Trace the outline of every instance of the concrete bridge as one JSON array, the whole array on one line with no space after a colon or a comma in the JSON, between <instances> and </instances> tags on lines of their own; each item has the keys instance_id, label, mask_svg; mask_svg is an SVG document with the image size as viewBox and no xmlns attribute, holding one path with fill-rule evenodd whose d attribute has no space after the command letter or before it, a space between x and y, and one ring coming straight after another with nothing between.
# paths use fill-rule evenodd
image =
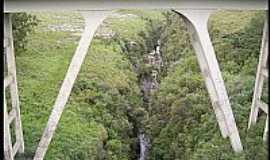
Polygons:
<instances>
[{"instance_id":1,"label":"concrete bridge","mask_svg":"<svg viewBox=\"0 0 270 160\"><path fill-rule=\"evenodd\" d=\"M187 26L202 74L204 78L205 82L219 126L223 138L229 138L232 148L236 152L241 152L243 149L237 127L219 66L211 40L208 31L207 24L209 16L214 12L218 10L264 10L268 12L268 0L171 0L138 0L134 1L130 0L100 0L96 1L84 0L5 0L4 3L4 46L6 53L6 59L8 74L4 80L4 96L7 89L11 90L12 110L8 113L6 105L6 98L4 97L4 122L5 126L4 139L4 151L6 160L13 160L17 152L24 153L24 144L20 114L18 91L17 87L16 72L11 19L12 13L18 12L39 11L47 12L48 11L77 11L81 13L85 20L85 28L66 74L58 95L55 102L46 127L42 136L35 154L34 160L42 160L45 155L70 94L74 83L79 72L95 32L98 27L107 16L117 9L155 9L172 10L177 14L183 18ZM256 82L254 90L253 102L251 108L249 126L256 123L259 108L267 113L266 125L264 135L264 140L268 132L268 105L264 103L260 100L262 89L264 79L268 77L268 71L266 68L268 53L268 21L266 20L263 34L260 57L256 78ZM16 133L16 143L12 146L9 125L14 122L15 123Z\"/></svg>"}]
</instances>

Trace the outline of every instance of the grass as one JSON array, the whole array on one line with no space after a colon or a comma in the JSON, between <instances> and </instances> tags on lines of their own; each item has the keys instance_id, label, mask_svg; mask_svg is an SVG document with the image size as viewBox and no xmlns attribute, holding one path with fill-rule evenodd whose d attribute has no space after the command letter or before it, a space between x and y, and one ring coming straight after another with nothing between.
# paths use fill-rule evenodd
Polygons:
<instances>
[{"instance_id":1,"label":"grass","mask_svg":"<svg viewBox=\"0 0 270 160\"><path fill-rule=\"evenodd\" d=\"M34 154L43 131L46 125L48 118L66 72L79 40L79 36L70 31L50 31L47 26L51 25L70 24L83 28L83 19L77 12L69 13L35 13L41 21L35 32L28 36L29 42L27 46L27 51L16 55L16 60L19 91L21 106L22 121L26 151L22 159L32 158ZM103 142L111 135L104 125L96 119L97 112L102 115L101 108L81 102L86 96L73 90L72 94L64 112L45 158L46 159L87 159L86 157L93 159L101 157ZM88 85L93 82L105 84L111 88L132 88L135 92L139 92L138 88L135 84L136 80L136 75L130 70L130 66L126 59L120 53L120 49L118 45L114 43L105 44L102 40L95 38L92 42L91 47L76 81L74 88L79 88L83 81ZM140 18L142 16L156 18L161 18L161 12L154 10L149 11L135 10L119 10L117 14L132 14L137 16L125 17L120 18L111 16L105 20L106 27L111 29L120 35L120 37L131 41L137 38L137 33L144 30L145 24L144 20ZM242 29L242 25L238 23L247 24L254 12L232 12L222 11L211 16L210 21L214 26L222 27L222 33L227 34L232 33ZM86 93L87 96L91 95L95 96L99 91L96 93ZM233 18L236 14L238 18Z\"/></svg>"},{"instance_id":2,"label":"grass","mask_svg":"<svg viewBox=\"0 0 270 160\"><path fill-rule=\"evenodd\" d=\"M28 35L29 42L27 45L27 51L16 55L16 60L20 99L23 129L26 150L24 155L17 157L20 159L27 159L33 157L44 128L45 128L48 118L66 72L79 40L79 37L68 31L51 31L47 29L49 25L69 24L74 25L82 25L83 18L77 13L31 13L36 15L41 21L39 25L32 34ZM78 102L79 96L73 93L65 109L47 153L45 159L85 159L85 157L90 157L94 159L99 156L101 145L108 135L106 130L102 124L86 118L85 114L96 114L94 110L88 105ZM109 45L105 44L100 40L94 39L90 49L74 87L78 86L82 80L90 78L94 81L98 82L102 81L112 88L124 88L134 84L136 78L134 74L128 71L129 65L125 59L121 56L119 46L116 44ZM130 19L126 24L127 18L124 22L111 18L109 20L112 28L116 30L117 25L128 29L128 36L134 36L137 31L135 26L142 25L142 19Z\"/></svg>"},{"instance_id":3,"label":"grass","mask_svg":"<svg viewBox=\"0 0 270 160\"><path fill-rule=\"evenodd\" d=\"M226 10L224 11L220 11L216 12L210 16L209 23L223 32L224 35L232 33L239 31L248 25L249 22L250 24L250 21L254 16L256 13L260 13L262 11L242 11L230 10Z\"/></svg>"}]
</instances>

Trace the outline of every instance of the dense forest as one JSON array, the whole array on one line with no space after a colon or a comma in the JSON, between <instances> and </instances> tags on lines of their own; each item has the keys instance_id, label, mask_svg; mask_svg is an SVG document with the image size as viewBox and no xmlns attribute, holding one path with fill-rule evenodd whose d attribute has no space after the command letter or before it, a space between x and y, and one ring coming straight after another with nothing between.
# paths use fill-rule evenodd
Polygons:
<instances>
[{"instance_id":1,"label":"dense forest","mask_svg":"<svg viewBox=\"0 0 270 160\"><path fill-rule=\"evenodd\" d=\"M229 140L222 138L204 81L183 19L172 11L140 10L119 10L106 19L97 31L75 84L48 151L45 157L46 160L62 159L71 160L85 159L94 160L168 160L266 160L268 155L268 146L262 138L266 115L262 114L257 124L247 131L248 120L251 104L265 16L262 11L220 11L215 13L210 17L208 25L210 34L225 83L244 149L243 153L237 154L233 152ZM25 147L25 153L17 156L16 159L32 159L62 82L70 61L78 43L83 26L83 18L77 13L25 13L13 15L14 26L25 26L14 28L17 71ZM268 103L268 83L266 82L263 98ZM149 57L158 55L159 62L150 63ZM145 148L144 159L142 159L142 142Z\"/></svg>"}]
</instances>

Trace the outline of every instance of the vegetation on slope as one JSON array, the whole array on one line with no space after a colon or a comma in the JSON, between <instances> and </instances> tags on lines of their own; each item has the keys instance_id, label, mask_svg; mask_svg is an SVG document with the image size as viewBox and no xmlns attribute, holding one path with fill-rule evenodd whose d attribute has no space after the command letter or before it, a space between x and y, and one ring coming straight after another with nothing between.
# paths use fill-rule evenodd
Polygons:
<instances>
[{"instance_id":1,"label":"vegetation on slope","mask_svg":"<svg viewBox=\"0 0 270 160\"><path fill-rule=\"evenodd\" d=\"M267 145L262 142L262 135L265 116L261 116L260 122L247 133L247 125L252 98L256 67L258 60L264 15L260 12L221 11L213 15L209 22L209 27L214 46L226 85L244 148L243 154L234 154L232 150L228 139L222 139L194 52L190 44L188 35L184 24L181 18L171 12L145 11L136 11L120 10L119 14L132 14L132 17L109 17L105 22L103 27L112 29L116 34L110 39L105 39L101 37L94 38L81 71L76 81L69 100L47 153L45 159L91 159L126 160L137 159L137 128L143 128L151 138L151 149L148 159L158 160L187 159L232 159L236 160L267 159ZM35 31L27 36L26 50L20 50L16 57L22 119L26 149L26 153L17 158L25 159L32 158L41 136L67 68L79 39L77 31L50 30L48 26L67 24L82 27L82 18L77 14L46 14L34 13L41 21ZM146 110L142 104L142 97L138 84L138 75L148 70L142 63L142 57L152 49L157 39L161 40L162 54L165 61L165 68L159 78L160 88L152 97L154 99L151 107ZM130 47L131 42L135 42L138 46ZM139 66L139 71L133 68ZM76 19L67 18L71 16Z\"/></svg>"},{"instance_id":2,"label":"vegetation on slope","mask_svg":"<svg viewBox=\"0 0 270 160\"><path fill-rule=\"evenodd\" d=\"M134 159L136 148L136 136L133 131L135 123L133 125L133 119L138 118L143 110L140 106L141 100L140 93L136 84L136 77L132 71L128 62L121 54L120 47L114 42L108 42L100 38L95 38L92 43L91 47L73 89L72 94L61 119L51 144L47 153L45 159L123 159ZM21 158L32 158L39 141L46 123L67 68L79 39L76 35L67 31L48 31L41 17L42 21L33 34L28 37L27 51L17 55L16 60L17 60L18 76L24 134L26 149L26 153Z\"/></svg>"},{"instance_id":3,"label":"vegetation on slope","mask_svg":"<svg viewBox=\"0 0 270 160\"><path fill-rule=\"evenodd\" d=\"M164 55L169 57L173 53L177 60L167 58L176 65L169 67L169 71L161 82L160 90L154 95L155 99L150 112L150 116L148 125L149 133L152 137L152 147L150 159L160 160L171 159L267 159L267 146L262 140L262 135L265 122L265 116L262 116L259 124L247 132L247 128L248 120L252 98L252 93L254 85L256 67L258 60L264 17L262 13L258 12L219 12L210 19L209 26L217 57L220 63L222 72L229 95L236 121L245 151L241 154L237 154L233 153L228 139L222 139L209 98L198 65L195 54L188 43L185 29L177 29L184 24L176 15L171 15L167 16L167 21L174 21L164 28L165 38L163 41L164 47L162 48ZM236 25L230 25L231 33L222 25L216 25L216 23L226 21L226 17L232 17L230 24L239 23Z\"/></svg>"}]
</instances>

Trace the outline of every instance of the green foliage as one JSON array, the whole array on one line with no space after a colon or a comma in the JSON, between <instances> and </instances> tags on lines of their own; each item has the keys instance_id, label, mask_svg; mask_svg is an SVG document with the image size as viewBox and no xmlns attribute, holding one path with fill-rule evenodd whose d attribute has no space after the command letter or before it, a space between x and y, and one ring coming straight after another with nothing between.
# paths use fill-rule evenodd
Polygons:
<instances>
[{"instance_id":1,"label":"green foliage","mask_svg":"<svg viewBox=\"0 0 270 160\"><path fill-rule=\"evenodd\" d=\"M16 13L12 14L12 22L14 39L14 43L15 51L20 53L22 49L23 50L25 51L27 42L27 35L31 33L36 26L38 25L39 21L36 16L31 14L25 13Z\"/></svg>"},{"instance_id":2,"label":"green foliage","mask_svg":"<svg viewBox=\"0 0 270 160\"><path fill-rule=\"evenodd\" d=\"M216 52L230 97L232 107L240 133L245 150L243 154L235 154L232 150L229 141L221 138L219 128L214 115L202 77L201 77L196 58L191 48L189 40L182 20L178 17L169 13L164 14L167 18L166 26L163 32L165 36L170 35L163 39L162 51L168 61L167 64L168 70L161 82L159 91L152 97L154 102L151 107L149 120L147 127L152 142L150 159L156 160L183 159L203 160L216 159L236 160L259 159L267 159L267 147L262 141L262 129L264 125L264 119L259 122L260 129L252 129L246 134L249 115L255 78L255 72L258 59L262 32L264 15L259 12L236 13L234 12L222 12L211 17L209 25L210 31ZM226 18L228 15L234 18L233 21L240 23L234 27L242 26L240 29L234 28L229 28L234 32L230 33L221 26L216 24ZM247 19L243 21L237 21L243 17ZM250 18L245 17L248 14ZM239 16L234 17L234 14Z\"/></svg>"},{"instance_id":3,"label":"green foliage","mask_svg":"<svg viewBox=\"0 0 270 160\"><path fill-rule=\"evenodd\" d=\"M134 159L136 142L136 134L133 132L137 116L139 118L142 110L141 103L140 92L138 88L136 75L132 71L127 59L121 54L119 45L113 41L104 43L103 39L94 39L92 43L80 73L75 83L71 96L60 121L57 129L45 158L46 159L113 159L111 158L122 160ZM28 35L28 40L26 51L16 57L17 62L19 87L20 93L22 119L26 149L25 153L21 158L23 159L32 158L41 136L62 81L73 53L78 42L78 37L68 32L56 31L46 31L46 26L43 21L43 25L35 32Z\"/></svg>"},{"instance_id":4,"label":"green foliage","mask_svg":"<svg viewBox=\"0 0 270 160\"><path fill-rule=\"evenodd\" d=\"M253 14L247 13L243 13L238 16L245 17L245 15L249 15L251 17L260 17L258 18L249 18L249 23L247 22L248 18L246 18L244 22L240 21L236 22L244 25L238 25L242 27L238 30L231 28L232 31L236 30L235 32L231 32L229 33L219 26L216 26L210 23L211 33L215 49L217 51L218 59L221 65L221 68L233 74L237 73L242 72L246 74L254 75L256 70L256 66L259 54L260 47L261 43L261 39L264 20L265 20L263 12L253 12ZM229 16L232 14L240 14L238 13L228 13L224 13ZM210 22L214 22L210 18ZM211 18L215 20L215 17Z\"/></svg>"},{"instance_id":5,"label":"green foliage","mask_svg":"<svg viewBox=\"0 0 270 160\"><path fill-rule=\"evenodd\" d=\"M218 12L212 16L209 22L210 33L222 72L244 148L244 153L236 154L232 151L229 140L222 138L200 70L183 21L179 16L171 12L144 11L136 12L137 17L111 18L106 20L106 26L116 32L116 36L111 39L94 38L84 63L74 86L70 97L48 151L44 159L91 159L126 160L137 159L137 130L143 128L151 140L150 154L148 159L157 160L210 160L214 159L239 160L266 159L268 146L262 142L262 134L265 120L265 116L260 117L258 124L247 132L247 126L255 79L255 73L258 60L264 15L260 12L242 12L238 11ZM16 58L23 128L26 149L25 154L16 158L27 159L32 158L41 136L62 81L79 39L77 35L64 31L48 31L48 25L54 23L50 14L42 16L36 13L41 20L42 25L38 25L36 32L30 32L33 25L35 26L36 18L32 15L24 20L28 24L23 34L19 35L20 27L14 30L14 40L23 42L24 47L17 46L18 50L25 48ZM161 50L165 65L160 77L160 89L152 95L152 102L148 109L143 107L142 96L138 83L140 76L149 72L153 68L144 64L144 56L150 52L158 39L161 39ZM58 23L70 23L74 25L78 22L70 22L68 18L64 18ZM122 10L118 13L135 14L136 11ZM80 19L78 15L72 14L62 14L66 17L72 16ZM267 92L264 97L268 96Z\"/></svg>"}]
</instances>

